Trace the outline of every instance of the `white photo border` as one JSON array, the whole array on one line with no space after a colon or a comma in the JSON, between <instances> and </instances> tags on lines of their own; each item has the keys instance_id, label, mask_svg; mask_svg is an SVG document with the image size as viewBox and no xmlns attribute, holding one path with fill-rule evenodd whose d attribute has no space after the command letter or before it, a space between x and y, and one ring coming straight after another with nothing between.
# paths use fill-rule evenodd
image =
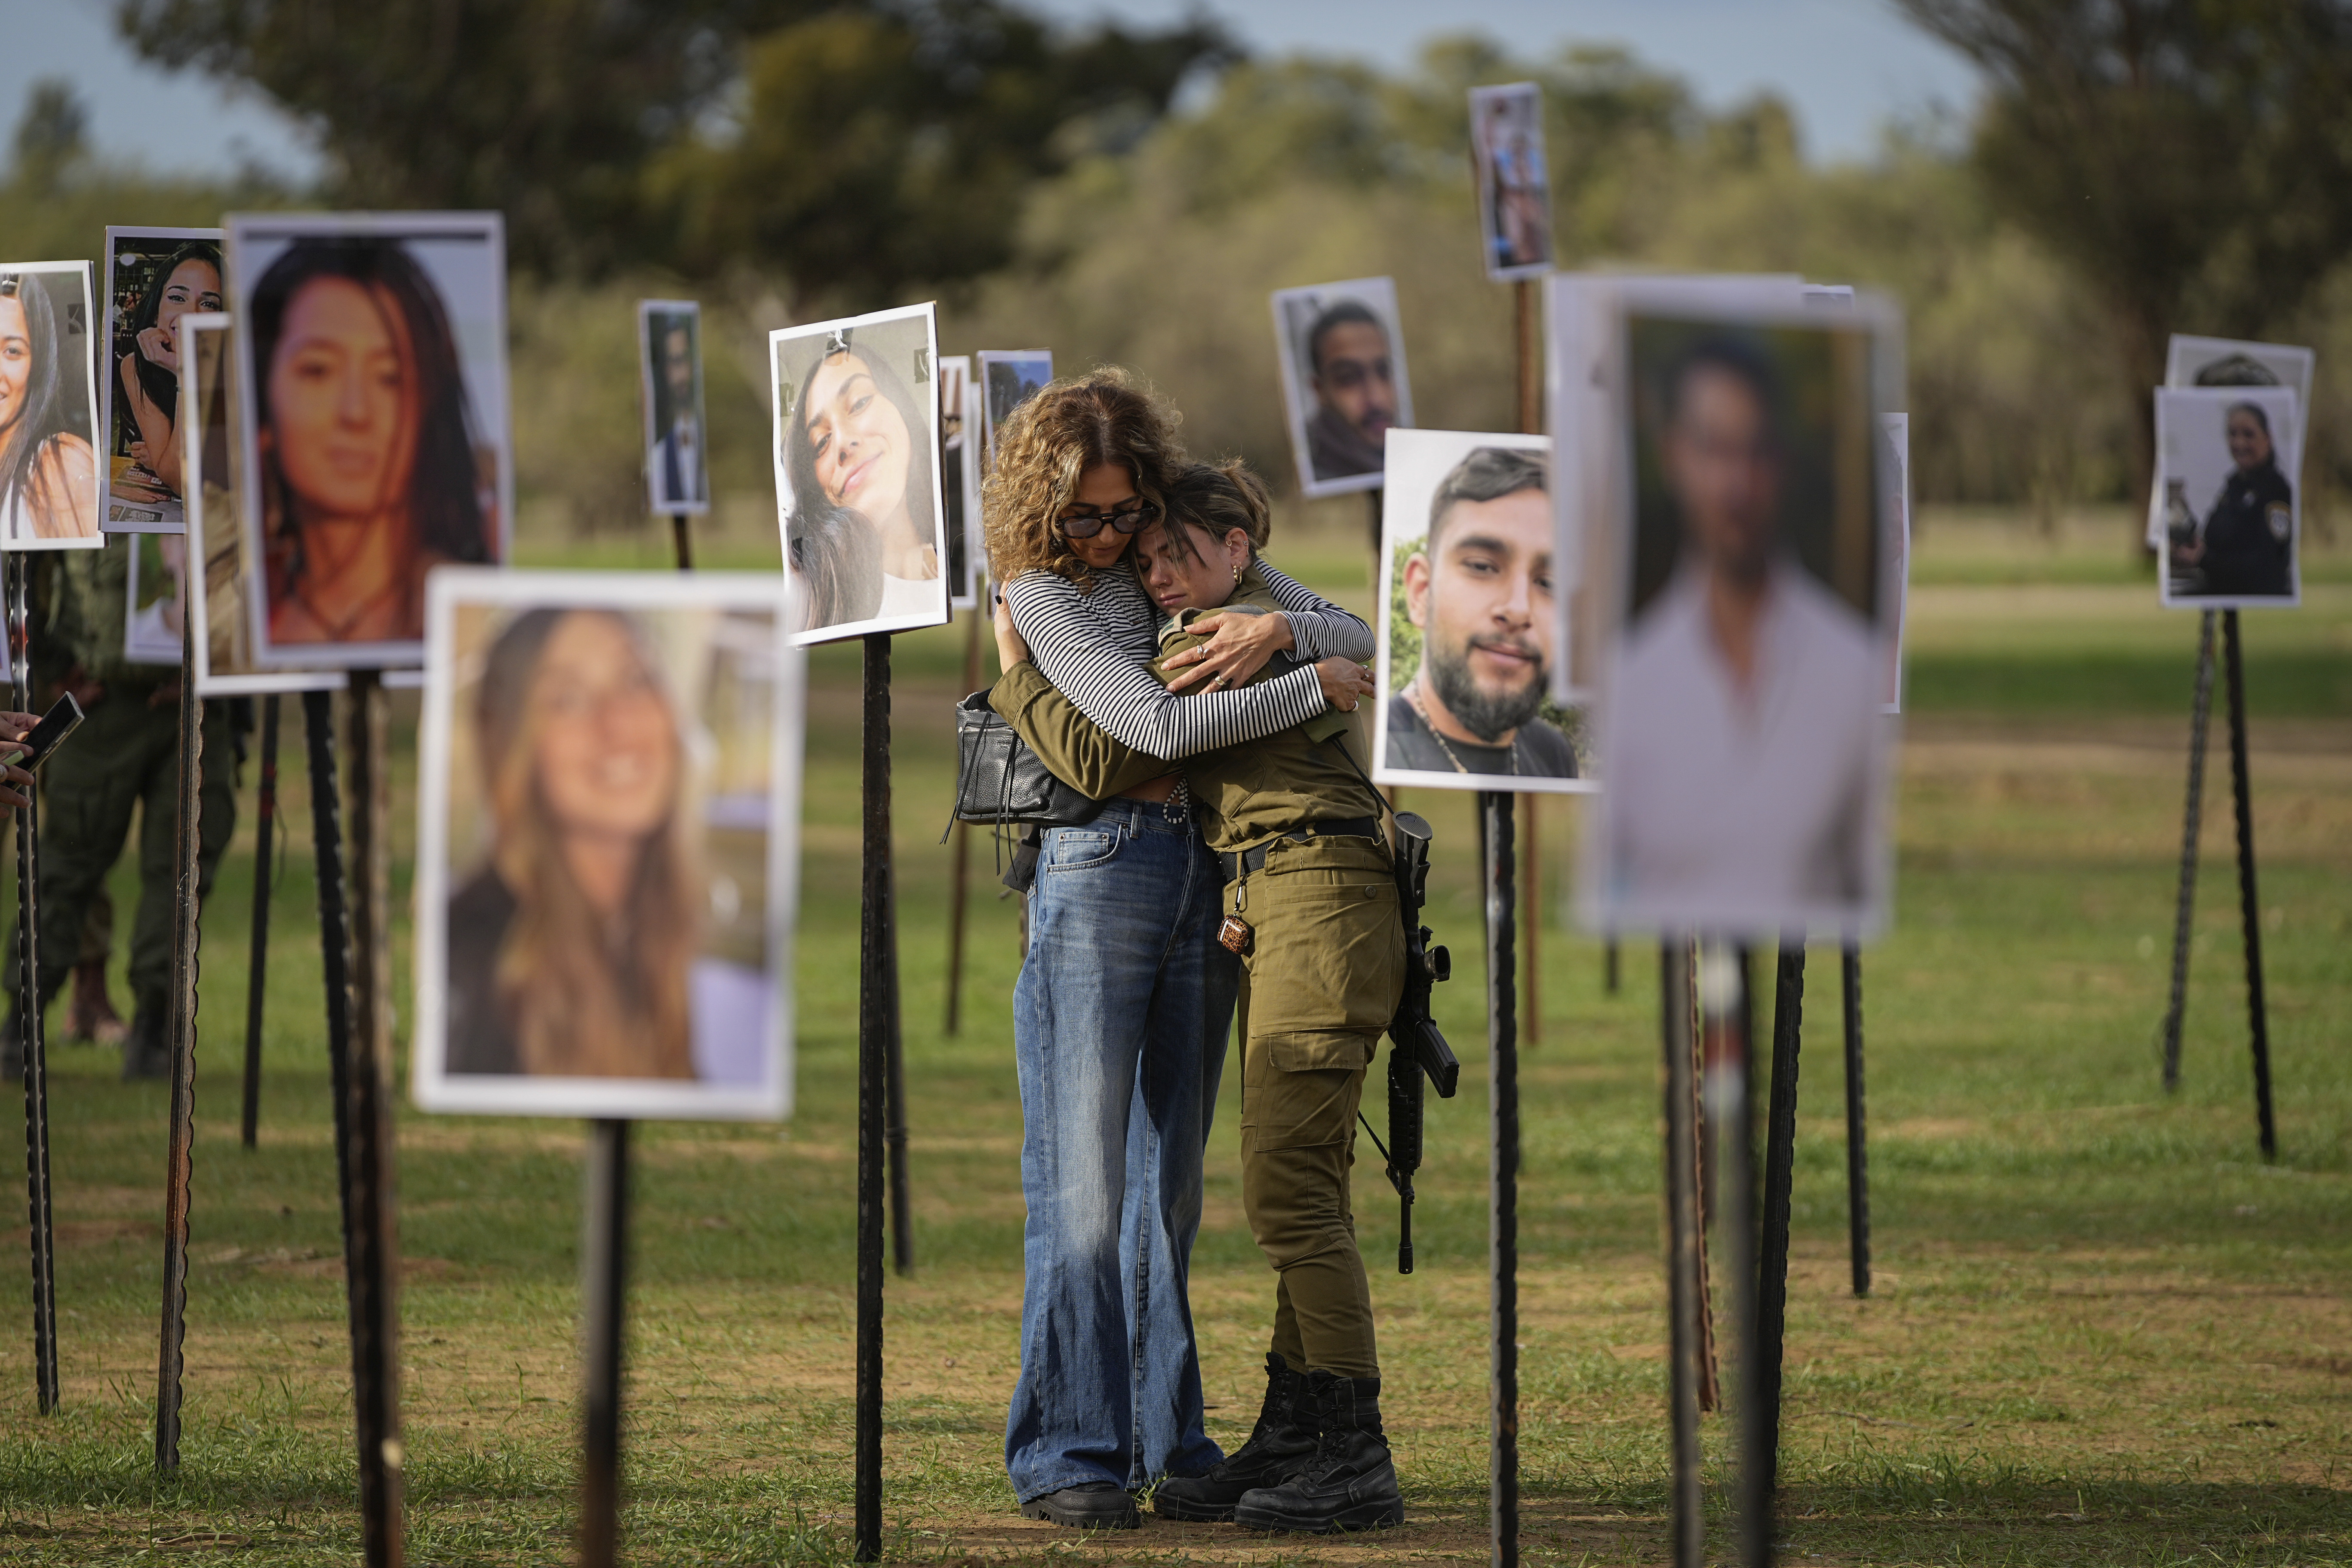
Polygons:
<instances>
[{"instance_id":1,"label":"white photo border","mask_svg":"<svg viewBox=\"0 0 2352 1568\"><path fill-rule=\"evenodd\" d=\"M5 520L0 520L0 552L32 552L104 548L109 539L103 524L108 468L104 450L110 442L100 416L97 368L105 355L93 353L86 376L86 416L89 420L93 459L92 497L99 531L88 536L63 538L15 537L7 530ZM93 341L101 329L99 309L94 293L91 264L88 260L0 263L0 273L25 275L74 274L79 277L85 336Z\"/></svg>"},{"instance_id":2,"label":"white photo border","mask_svg":"<svg viewBox=\"0 0 2352 1568\"><path fill-rule=\"evenodd\" d=\"M225 231L218 228L155 227L110 225L105 229L103 268L110 282L103 295L104 323L98 342L100 436L98 445L100 492L100 527L102 533L184 533L187 500L183 494L183 522L177 527L159 521L118 524L112 516L115 501L111 487L111 446L113 432L115 390L120 373L112 359L114 320L112 280L116 271L118 245L121 240L209 240L224 249L222 285L226 299ZM184 466L183 483L187 483Z\"/></svg>"}]
</instances>

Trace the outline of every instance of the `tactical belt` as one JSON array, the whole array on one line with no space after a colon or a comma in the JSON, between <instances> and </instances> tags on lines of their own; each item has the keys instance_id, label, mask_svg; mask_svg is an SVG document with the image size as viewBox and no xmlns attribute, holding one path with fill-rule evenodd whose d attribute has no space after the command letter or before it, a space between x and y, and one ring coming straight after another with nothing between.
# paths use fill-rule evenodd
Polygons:
<instances>
[{"instance_id":1,"label":"tactical belt","mask_svg":"<svg viewBox=\"0 0 2352 1568\"><path fill-rule=\"evenodd\" d=\"M1318 837L1341 837L1379 839L1382 837L1380 818L1374 816L1350 819L1317 821L1283 832L1277 839L1243 852L1220 852L1218 858L1223 881L1230 883L1244 874L1262 869L1274 845L1284 840L1304 843Z\"/></svg>"}]
</instances>

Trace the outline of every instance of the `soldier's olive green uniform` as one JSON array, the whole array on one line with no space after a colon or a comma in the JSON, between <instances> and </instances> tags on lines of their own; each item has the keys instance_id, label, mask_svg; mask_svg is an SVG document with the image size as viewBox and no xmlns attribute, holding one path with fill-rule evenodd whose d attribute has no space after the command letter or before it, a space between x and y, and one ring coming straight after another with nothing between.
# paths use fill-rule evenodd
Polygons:
<instances>
[{"instance_id":1,"label":"soldier's olive green uniform","mask_svg":"<svg viewBox=\"0 0 2352 1568\"><path fill-rule=\"evenodd\" d=\"M1403 934L1388 849L1375 832L1381 804L1330 740L1328 717L1261 740L1191 758L1181 764L1208 843L1227 860L1226 906L1253 927L1238 1016L1243 1047L1242 1151L1244 1206L1255 1238L1279 1277L1273 1349L1291 1366L1359 1379L1379 1375L1368 1280L1354 1236L1349 1191L1356 1120L1366 1068L1402 995L1404 975ZM1104 799L1171 771L1171 764L1120 744L1087 720L1032 664L1008 669L990 700L1065 783ZM1255 570L1247 573L1226 609L1279 610ZM1160 662L1206 639L1187 630L1193 611L1163 631ZM1326 837L1312 831L1315 824L1349 824L1351 834Z\"/></svg>"},{"instance_id":2,"label":"soldier's olive green uniform","mask_svg":"<svg viewBox=\"0 0 2352 1568\"><path fill-rule=\"evenodd\" d=\"M174 667L131 664L122 658L129 539L115 535L101 550L58 552L36 635L36 680L54 687L76 666L104 688L78 730L44 764L39 837L38 928L41 999L45 1004L58 993L82 949L85 918L124 847L135 806L141 815L139 854L142 890L131 937L130 980L136 1006L168 1016L173 933L179 706L176 696L151 701L179 672ZM205 703L199 896L208 892L216 866L233 833L236 808L234 739L223 703ZM16 966L5 966L6 988L13 994L20 984Z\"/></svg>"}]
</instances>

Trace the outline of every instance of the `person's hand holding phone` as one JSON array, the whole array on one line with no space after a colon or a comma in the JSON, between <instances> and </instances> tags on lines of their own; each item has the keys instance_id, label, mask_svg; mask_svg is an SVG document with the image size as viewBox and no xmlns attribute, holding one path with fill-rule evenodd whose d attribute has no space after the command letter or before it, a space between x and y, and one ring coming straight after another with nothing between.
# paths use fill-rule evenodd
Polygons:
<instances>
[{"instance_id":1,"label":"person's hand holding phone","mask_svg":"<svg viewBox=\"0 0 2352 1568\"><path fill-rule=\"evenodd\" d=\"M31 805L31 789L36 782L32 773L17 764L15 759L24 754L21 743L40 721L41 715L0 710L0 745L7 748L8 762L0 767L0 805L12 809Z\"/></svg>"}]
</instances>

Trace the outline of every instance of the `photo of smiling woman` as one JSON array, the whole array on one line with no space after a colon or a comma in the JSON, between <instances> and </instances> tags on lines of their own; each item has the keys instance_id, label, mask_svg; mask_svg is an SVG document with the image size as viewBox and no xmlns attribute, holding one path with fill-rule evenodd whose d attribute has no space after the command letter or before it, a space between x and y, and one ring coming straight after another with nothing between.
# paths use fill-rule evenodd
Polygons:
<instances>
[{"instance_id":1,"label":"photo of smiling woman","mask_svg":"<svg viewBox=\"0 0 2352 1568\"><path fill-rule=\"evenodd\" d=\"M566 1079L576 1093L755 1095L773 1089L776 997L769 910L784 879L772 873L779 767L780 597L774 578L647 583L638 574L448 573L436 578L436 610L428 700L420 905L435 917L420 928L420 1098L436 1109L498 1110L482 1093L526 1097L503 1108L562 1112L546 1095Z\"/></svg>"},{"instance_id":2,"label":"photo of smiling woman","mask_svg":"<svg viewBox=\"0 0 2352 1568\"><path fill-rule=\"evenodd\" d=\"M0 537L17 549L93 547L100 543L98 472L92 439L97 422L85 327L90 317L90 275L87 262L0 263Z\"/></svg>"},{"instance_id":3,"label":"photo of smiling woman","mask_svg":"<svg viewBox=\"0 0 2352 1568\"><path fill-rule=\"evenodd\" d=\"M941 472L934 306L927 305L774 331L770 340L775 392L775 459L780 521L793 594L795 632L802 644L945 624L950 615L940 477Z\"/></svg>"},{"instance_id":4,"label":"photo of smiling woman","mask_svg":"<svg viewBox=\"0 0 2352 1568\"><path fill-rule=\"evenodd\" d=\"M105 517L109 531L180 532L184 525L183 458L175 432L179 411L180 361L177 323L185 314L219 312L225 298L219 230L108 228L107 235L108 312L111 369L103 384L105 425L110 434Z\"/></svg>"}]
</instances>

